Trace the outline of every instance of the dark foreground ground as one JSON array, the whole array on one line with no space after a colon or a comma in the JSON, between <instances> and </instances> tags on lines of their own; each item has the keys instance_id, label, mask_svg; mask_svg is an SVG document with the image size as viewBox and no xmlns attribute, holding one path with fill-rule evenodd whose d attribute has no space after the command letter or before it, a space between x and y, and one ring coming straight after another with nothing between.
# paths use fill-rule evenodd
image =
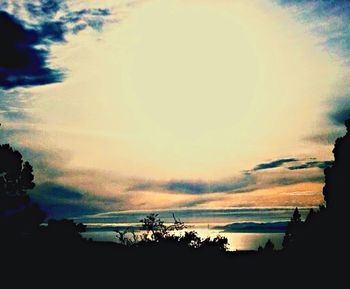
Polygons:
<instances>
[{"instance_id":1,"label":"dark foreground ground","mask_svg":"<svg viewBox=\"0 0 350 289\"><path fill-rule=\"evenodd\" d=\"M112 243L85 242L84 244L40 246L31 244L14 244L1 248L1 276L2 282L9 281L11 285L2 288L32 287L34 285L43 285L47 288L52 288L59 285L63 288L82 288L86 286L90 288L114 288L125 286L133 288L141 286L146 288L157 287L167 288L169 287L188 288L227 286L231 287L242 286L250 288L251 286L289 288L295 287L304 288L314 288L326 286L330 288L347 288L349 280L349 271L348 254L335 248L324 252L305 254L278 251L266 253L256 252L222 252L215 250L195 250L188 248L178 248L170 246L154 246L139 248L128 248Z\"/></svg>"}]
</instances>

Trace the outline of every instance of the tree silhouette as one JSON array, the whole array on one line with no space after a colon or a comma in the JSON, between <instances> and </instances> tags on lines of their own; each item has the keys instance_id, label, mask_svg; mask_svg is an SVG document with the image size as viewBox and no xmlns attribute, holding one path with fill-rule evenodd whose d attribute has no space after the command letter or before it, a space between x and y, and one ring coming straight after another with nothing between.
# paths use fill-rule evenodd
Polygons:
<instances>
[{"instance_id":1,"label":"tree silhouette","mask_svg":"<svg viewBox=\"0 0 350 289\"><path fill-rule=\"evenodd\" d=\"M188 246L196 249L200 247L202 242L201 238L198 236L197 232L193 231L186 231L184 235L184 236L181 237L180 241L185 243Z\"/></svg>"},{"instance_id":2,"label":"tree silhouette","mask_svg":"<svg viewBox=\"0 0 350 289\"><path fill-rule=\"evenodd\" d=\"M140 239L138 235L135 233L134 229L126 228L124 230L120 230L119 228L114 230L116 233L116 237L119 243L125 246L131 247L132 246L136 246Z\"/></svg>"},{"instance_id":3,"label":"tree silhouette","mask_svg":"<svg viewBox=\"0 0 350 289\"><path fill-rule=\"evenodd\" d=\"M287 227L285 235L282 244L284 249L287 249L294 245L297 242L299 233L302 229L303 222L302 222L300 213L298 209L299 208L296 208Z\"/></svg>"},{"instance_id":4,"label":"tree silhouette","mask_svg":"<svg viewBox=\"0 0 350 289\"><path fill-rule=\"evenodd\" d=\"M323 189L323 192L326 203L327 210L334 216L340 217L347 217L345 216L350 200L350 193L349 195L350 187L350 119L345 122L347 131L345 136L341 137L336 140L335 145L333 150L334 158L334 163L332 166L325 169L325 185Z\"/></svg>"},{"instance_id":5,"label":"tree silhouette","mask_svg":"<svg viewBox=\"0 0 350 289\"><path fill-rule=\"evenodd\" d=\"M151 232L151 240L154 241L158 242L168 237L170 237L170 232L183 230L185 228L185 224L178 219L177 220L175 216L173 213L174 222L172 225L166 226L162 220L160 219L158 214L153 213L140 220L142 224L142 229L146 231L148 233L144 236L144 240L147 240L149 232L150 234Z\"/></svg>"},{"instance_id":6,"label":"tree silhouette","mask_svg":"<svg viewBox=\"0 0 350 289\"><path fill-rule=\"evenodd\" d=\"M2 144L0 147L0 230L6 232L6 238L18 237L34 230L37 229L44 219L45 215L41 210L38 205L31 202L27 192L35 187L34 178L32 166L27 162L23 162L22 156L18 151L13 149L9 144Z\"/></svg>"},{"instance_id":7,"label":"tree silhouette","mask_svg":"<svg viewBox=\"0 0 350 289\"><path fill-rule=\"evenodd\" d=\"M311 209L304 223L301 220L300 215L296 208L288 227L283 242L283 249L294 249L293 253L297 251L301 254L312 254L316 255L321 253L330 252L329 247L334 251L347 247L349 239L346 235L342 238L336 238L348 225L348 208L350 200L350 119L345 122L347 131L345 135L337 139L333 150L334 158L334 162L332 166L325 168L325 184L323 190L325 205L321 205L318 210Z\"/></svg>"},{"instance_id":8,"label":"tree silhouette","mask_svg":"<svg viewBox=\"0 0 350 289\"><path fill-rule=\"evenodd\" d=\"M50 219L47 224L47 226L43 226L41 231L41 235L45 240L47 242L54 243L62 245L73 245L79 243L84 240L80 233L85 232L86 230L86 225L79 223L77 224L72 220L67 219L59 220Z\"/></svg>"},{"instance_id":9,"label":"tree silhouette","mask_svg":"<svg viewBox=\"0 0 350 289\"><path fill-rule=\"evenodd\" d=\"M33 189L35 185L33 181L34 179L33 170L31 165L25 161L23 165L22 155L17 151L12 149L9 144L0 145L0 197L10 197L23 196L28 190Z\"/></svg>"},{"instance_id":10,"label":"tree silhouette","mask_svg":"<svg viewBox=\"0 0 350 289\"><path fill-rule=\"evenodd\" d=\"M273 252L275 248L275 247L272 241L269 239L266 243L264 247L264 252Z\"/></svg>"},{"instance_id":11,"label":"tree silhouette","mask_svg":"<svg viewBox=\"0 0 350 289\"><path fill-rule=\"evenodd\" d=\"M219 235L212 239L209 237L205 238L202 242L201 240L200 248L208 250L208 249L213 250L219 250L225 252L228 248L229 242L228 244L228 239L225 237Z\"/></svg>"}]
</instances>

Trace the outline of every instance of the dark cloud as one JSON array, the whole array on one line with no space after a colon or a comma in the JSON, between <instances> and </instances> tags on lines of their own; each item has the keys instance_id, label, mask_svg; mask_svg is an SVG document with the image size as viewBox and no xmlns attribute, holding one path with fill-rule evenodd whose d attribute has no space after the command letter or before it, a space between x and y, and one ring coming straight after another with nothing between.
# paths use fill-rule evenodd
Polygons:
<instances>
[{"instance_id":1,"label":"dark cloud","mask_svg":"<svg viewBox=\"0 0 350 289\"><path fill-rule=\"evenodd\" d=\"M75 11L70 10L66 0L38 0L34 1L5 1L0 7L7 10L0 12L0 88L7 89L37 85L43 85L63 81L64 75L60 69L50 67L50 46L55 43L65 43L65 36L69 33L76 34L88 27L98 31L101 31L105 22L105 17L110 16L110 11L107 9L83 9ZM28 15L25 19L21 16Z\"/></svg>"},{"instance_id":2,"label":"dark cloud","mask_svg":"<svg viewBox=\"0 0 350 289\"><path fill-rule=\"evenodd\" d=\"M75 34L76 34L84 30L85 28L86 30L87 24L83 23L82 23L80 24L75 25L72 29L72 33Z\"/></svg>"},{"instance_id":3,"label":"dark cloud","mask_svg":"<svg viewBox=\"0 0 350 289\"><path fill-rule=\"evenodd\" d=\"M66 0L42 0L32 1L32 0L24 3L24 8L30 15L31 19L39 21L41 23L58 23L66 33L74 33L78 30L80 31L88 27L100 31L105 23L107 16L111 16L111 11L106 8L83 9L77 10L70 8Z\"/></svg>"},{"instance_id":4,"label":"dark cloud","mask_svg":"<svg viewBox=\"0 0 350 289\"><path fill-rule=\"evenodd\" d=\"M59 21L54 21L50 22L43 22L40 28L40 35L43 42L63 42L65 41L65 37L64 37L67 30L63 22Z\"/></svg>"},{"instance_id":5,"label":"dark cloud","mask_svg":"<svg viewBox=\"0 0 350 289\"><path fill-rule=\"evenodd\" d=\"M35 202L37 202L46 213L48 218L69 218L79 216L99 213L103 212L105 208L112 209L106 205L106 203L110 203L115 204L116 200L100 196L96 196L89 193L81 191L77 189L64 186L51 182L47 182L36 186L30 194L31 199Z\"/></svg>"},{"instance_id":6,"label":"dark cloud","mask_svg":"<svg viewBox=\"0 0 350 289\"><path fill-rule=\"evenodd\" d=\"M95 9L83 9L73 12L70 13L70 15L72 15L79 16L75 19L80 19L78 18L85 15L102 16L109 16L111 13L109 9L104 9L99 8Z\"/></svg>"},{"instance_id":7,"label":"dark cloud","mask_svg":"<svg viewBox=\"0 0 350 289\"><path fill-rule=\"evenodd\" d=\"M264 170L273 168L277 168L282 166L287 163L294 162L298 161L298 159L294 158L283 158L285 159L280 159L269 162L258 164L258 165L254 167L253 171Z\"/></svg>"},{"instance_id":8,"label":"dark cloud","mask_svg":"<svg viewBox=\"0 0 350 289\"><path fill-rule=\"evenodd\" d=\"M24 5L28 13L33 17L39 17L43 15L45 15L48 17L52 17L56 15L58 11L62 9L65 4L66 1L58 0L41 0L36 2L32 1L26 1L25 0Z\"/></svg>"},{"instance_id":9,"label":"dark cloud","mask_svg":"<svg viewBox=\"0 0 350 289\"><path fill-rule=\"evenodd\" d=\"M318 168L323 170L324 169L329 166L333 165L334 162L332 161L311 161L300 164L288 167L289 170L296 170L312 168Z\"/></svg>"},{"instance_id":10,"label":"dark cloud","mask_svg":"<svg viewBox=\"0 0 350 289\"><path fill-rule=\"evenodd\" d=\"M93 204L87 205L85 198L84 193L81 192L75 189L68 188L57 184L51 183L45 183L36 186L30 194L32 201L37 202L47 215L47 218L64 218L78 216L88 214L92 214L100 212Z\"/></svg>"},{"instance_id":11,"label":"dark cloud","mask_svg":"<svg viewBox=\"0 0 350 289\"><path fill-rule=\"evenodd\" d=\"M63 76L61 72L57 70L49 68L47 60L49 55L48 49L42 48L38 48L38 45L43 44L43 39L40 34L40 32L30 28L26 28L22 22L6 12L0 12L0 70L0 87L7 88L12 88L18 86L38 85L52 83L61 81Z\"/></svg>"},{"instance_id":12,"label":"dark cloud","mask_svg":"<svg viewBox=\"0 0 350 289\"><path fill-rule=\"evenodd\" d=\"M340 98L334 103L333 102L333 107L331 111L330 111L328 115L331 122L336 125L340 126L344 126L345 121L350 118L350 94L344 96Z\"/></svg>"},{"instance_id":13,"label":"dark cloud","mask_svg":"<svg viewBox=\"0 0 350 289\"><path fill-rule=\"evenodd\" d=\"M103 20L99 19L91 19L87 20L87 25L94 29L94 30L101 31L103 27L104 23Z\"/></svg>"}]
</instances>

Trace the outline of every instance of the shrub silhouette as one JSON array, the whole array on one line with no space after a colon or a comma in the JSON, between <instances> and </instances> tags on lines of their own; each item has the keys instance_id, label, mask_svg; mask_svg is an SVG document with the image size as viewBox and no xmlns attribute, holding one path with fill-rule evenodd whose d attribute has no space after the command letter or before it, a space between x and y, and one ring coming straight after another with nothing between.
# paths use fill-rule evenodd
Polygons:
<instances>
[{"instance_id":1,"label":"shrub silhouette","mask_svg":"<svg viewBox=\"0 0 350 289\"><path fill-rule=\"evenodd\" d=\"M66 219L60 220L56 220L52 219L48 221L47 226L42 226L41 231L40 238L44 239L45 242L50 243L55 243L61 245L72 245L80 242L84 240L80 233L85 232L87 227L81 223L76 224L73 220Z\"/></svg>"},{"instance_id":2,"label":"shrub silhouette","mask_svg":"<svg viewBox=\"0 0 350 289\"><path fill-rule=\"evenodd\" d=\"M185 235L181 237L181 241L185 243L188 246L192 248L197 249L202 245L202 241L200 237L199 237L197 232L195 231L187 231L183 234Z\"/></svg>"},{"instance_id":3,"label":"shrub silhouette","mask_svg":"<svg viewBox=\"0 0 350 289\"><path fill-rule=\"evenodd\" d=\"M212 239L208 237L201 241L199 248L201 249L212 250L219 250L225 252L228 248L229 242L228 244L228 239L225 237L219 235Z\"/></svg>"},{"instance_id":4,"label":"shrub silhouette","mask_svg":"<svg viewBox=\"0 0 350 289\"><path fill-rule=\"evenodd\" d=\"M116 230L117 234L118 243L128 246L142 247L149 246L155 247L162 249L166 248L168 250L176 248L199 249L208 251L217 250L225 252L228 248L228 242L227 238L219 235L212 239L209 237L203 239L199 237L196 231L186 231L182 234L180 234L183 230L187 228L184 222L176 218L174 214L173 215L174 223L170 225L165 225L163 221L160 219L158 214L153 213L140 220L142 230L147 231L140 237L142 238L137 237L134 231L124 230L125 231ZM131 238L126 236L131 234ZM178 235L174 232L179 232Z\"/></svg>"}]
</instances>

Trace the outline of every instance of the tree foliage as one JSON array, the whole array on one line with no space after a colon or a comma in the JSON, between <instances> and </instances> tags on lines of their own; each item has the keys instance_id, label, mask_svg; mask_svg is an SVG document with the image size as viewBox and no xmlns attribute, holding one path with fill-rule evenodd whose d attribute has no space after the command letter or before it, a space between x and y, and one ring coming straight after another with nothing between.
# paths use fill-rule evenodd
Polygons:
<instances>
[{"instance_id":1,"label":"tree foliage","mask_svg":"<svg viewBox=\"0 0 350 289\"><path fill-rule=\"evenodd\" d=\"M184 222L176 218L174 214L173 215L174 222L168 226L160 219L158 214L152 213L151 214L140 220L141 224L141 231L146 232L139 236L132 230L125 229L124 231L120 230L115 230L117 234L118 243L128 246L132 246L141 247L147 245L152 245L157 244L157 247L161 248L163 246L174 246L178 248L182 248L216 250L227 251L229 243L227 238L219 235L214 238L207 237L203 239L199 237L197 232L193 230L190 231L186 230L184 231L187 227Z\"/></svg>"},{"instance_id":2,"label":"tree foliage","mask_svg":"<svg viewBox=\"0 0 350 289\"><path fill-rule=\"evenodd\" d=\"M298 209L299 208L295 208L294 212L289 223L288 224L284 238L282 244L284 249L287 249L297 242L298 236L302 228L303 222L302 222L300 213Z\"/></svg>"},{"instance_id":3,"label":"tree foliage","mask_svg":"<svg viewBox=\"0 0 350 289\"><path fill-rule=\"evenodd\" d=\"M147 233L148 234L144 236L147 240L149 233L150 235L151 240L158 242L165 239L170 237L171 236L171 232L176 231L180 231L186 228L185 224L179 219L176 219L175 215L173 214L174 223L171 225L165 225L163 221L160 219L158 214L153 213L140 220L142 224L142 229L146 231Z\"/></svg>"},{"instance_id":4,"label":"tree foliage","mask_svg":"<svg viewBox=\"0 0 350 289\"><path fill-rule=\"evenodd\" d=\"M28 162L24 162L20 153L12 148L9 144L2 144L0 147L0 229L12 233L7 233L8 236L21 234L25 234L37 228L41 224L44 219L45 215L38 205L31 202L27 192L35 187L34 178L32 166Z\"/></svg>"}]
</instances>

